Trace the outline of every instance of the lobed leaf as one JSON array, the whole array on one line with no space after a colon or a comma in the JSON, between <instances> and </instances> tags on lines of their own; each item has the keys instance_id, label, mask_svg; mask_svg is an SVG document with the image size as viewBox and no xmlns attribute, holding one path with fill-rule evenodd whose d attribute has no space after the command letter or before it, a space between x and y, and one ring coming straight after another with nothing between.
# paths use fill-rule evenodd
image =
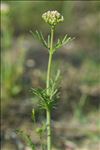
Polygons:
<instances>
[{"instance_id":1,"label":"lobed leaf","mask_svg":"<svg viewBox=\"0 0 100 150\"><path fill-rule=\"evenodd\" d=\"M47 49L48 47L47 42L45 40L43 36L42 32L36 30L34 34L31 30L30 32L33 36L33 37L38 39Z\"/></svg>"},{"instance_id":2,"label":"lobed leaf","mask_svg":"<svg viewBox=\"0 0 100 150\"><path fill-rule=\"evenodd\" d=\"M32 91L39 99L39 105L41 109L52 109L54 107L58 96L57 95L58 93L58 89L54 87L57 87L53 85L54 86L49 88L50 90L49 89L50 93L48 95L47 93L47 89L32 89Z\"/></svg>"},{"instance_id":3,"label":"lobed leaf","mask_svg":"<svg viewBox=\"0 0 100 150\"><path fill-rule=\"evenodd\" d=\"M61 38L59 39L58 40L55 46L54 47L54 52L59 48L60 48L66 44L70 41L71 41L75 38L71 39L73 38L67 36L67 33L62 40Z\"/></svg>"},{"instance_id":4,"label":"lobed leaf","mask_svg":"<svg viewBox=\"0 0 100 150\"><path fill-rule=\"evenodd\" d=\"M50 106L48 106L49 97L46 93L46 89L36 88L38 89L32 89L32 91L38 98L39 96L40 102L39 100L39 105L41 108L46 109Z\"/></svg>"}]
</instances>

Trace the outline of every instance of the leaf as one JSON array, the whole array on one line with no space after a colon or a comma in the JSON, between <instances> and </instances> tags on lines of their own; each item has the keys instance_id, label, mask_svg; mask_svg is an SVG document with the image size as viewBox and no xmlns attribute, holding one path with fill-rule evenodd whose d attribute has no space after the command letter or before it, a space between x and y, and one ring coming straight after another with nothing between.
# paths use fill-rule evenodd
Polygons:
<instances>
[{"instance_id":1,"label":"leaf","mask_svg":"<svg viewBox=\"0 0 100 150\"><path fill-rule=\"evenodd\" d=\"M38 98L39 96L40 101L39 102L39 106L44 109L48 109L49 106L48 105L49 97L46 92L46 89L36 88L38 89L32 89L32 91Z\"/></svg>"},{"instance_id":2,"label":"leaf","mask_svg":"<svg viewBox=\"0 0 100 150\"><path fill-rule=\"evenodd\" d=\"M71 39L71 37L68 38L64 41L62 45L64 45L68 43Z\"/></svg>"},{"instance_id":3,"label":"leaf","mask_svg":"<svg viewBox=\"0 0 100 150\"><path fill-rule=\"evenodd\" d=\"M43 35L40 31L39 35L40 34L41 41L46 48L48 48L47 43L44 39Z\"/></svg>"},{"instance_id":4,"label":"leaf","mask_svg":"<svg viewBox=\"0 0 100 150\"><path fill-rule=\"evenodd\" d=\"M33 37L38 39L46 48L48 48L47 43L44 38L42 32L41 32L37 30L36 30L34 34L31 30L30 32L33 36Z\"/></svg>"},{"instance_id":5,"label":"leaf","mask_svg":"<svg viewBox=\"0 0 100 150\"><path fill-rule=\"evenodd\" d=\"M51 104L50 105L54 108L59 98L60 89L59 85L60 81L60 70L58 70L56 75L55 79L50 81L50 98Z\"/></svg>"},{"instance_id":6,"label":"leaf","mask_svg":"<svg viewBox=\"0 0 100 150\"><path fill-rule=\"evenodd\" d=\"M68 43L68 42L73 40L74 38L69 37L68 38L67 33L62 40L61 38L59 39L58 40L55 46L54 47L54 52L59 48L63 46Z\"/></svg>"},{"instance_id":7,"label":"leaf","mask_svg":"<svg viewBox=\"0 0 100 150\"><path fill-rule=\"evenodd\" d=\"M32 91L39 99L39 104L40 108L44 109L48 110L46 109L50 109L54 108L59 96L58 97L59 93L59 88L58 84L59 86L60 76L60 70L58 70L57 73L56 77L55 78L55 79L50 81L49 94L47 94L47 89L43 89L39 88L35 89L32 89Z\"/></svg>"},{"instance_id":8,"label":"leaf","mask_svg":"<svg viewBox=\"0 0 100 150\"><path fill-rule=\"evenodd\" d=\"M47 94L47 89L32 89L32 91L39 99L39 105L41 109L46 109L44 110L50 109L50 110L55 107L55 104L58 98L59 88L56 88L56 85L53 84L50 88L49 86L49 90L50 92L51 93Z\"/></svg>"},{"instance_id":9,"label":"leaf","mask_svg":"<svg viewBox=\"0 0 100 150\"><path fill-rule=\"evenodd\" d=\"M63 39L62 42L63 44L65 42L67 38L67 34L66 34Z\"/></svg>"},{"instance_id":10,"label":"leaf","mask_svg":"<svg viewBox=\"0 0 100 150\"><path fill-rule=\"evenodd\" d=\"M24 132L21 130L16 130L16 133L22 137L24 139L22 140L26 140L25 141L28 145L29 146L30 146L32 150L36 150L35 146L32 141L29 135Z\"/></svg>"},{"instance_id":11,"label":"leaf","mask_svg":"<svg viewBox=\"0 0 100 150\"><path fill-rule=\"evenodd\" d=\"M37 133L41 136L43 136L44 132L45 134L46 128L46 124L43 122L41 127L38 127L36 130Z\"/></svg>"},{"instance_id":12,"label":"leaf","mask_svg":"<svg viewBox=\"0 0 100 150\"><path fill-rule=\"evenodd\" d=\"M36 29L36 32L35 32L39 40L41 40L41 38L39 33Z\"/></svg>"},{"instance_id":13,"label":"leaf","mask_svg":"<svg viewBox=\"0 0 100 150\"><path fill-rule=\"evenodd\" d=\"M35 39L35 34L30 30L30 32Z\"/></svg>"},{"instance_id":14,"label":"leaf","mask_svg":"<svg viewBox=\"0 0 100 150\"><path fill-rule=\"evenodd\" d=\"M58 70L55 78L53 82L52 80L52 89L58 88L56 87L58 86L60 79L60 70Z\"/></svg>"}]
</instances>

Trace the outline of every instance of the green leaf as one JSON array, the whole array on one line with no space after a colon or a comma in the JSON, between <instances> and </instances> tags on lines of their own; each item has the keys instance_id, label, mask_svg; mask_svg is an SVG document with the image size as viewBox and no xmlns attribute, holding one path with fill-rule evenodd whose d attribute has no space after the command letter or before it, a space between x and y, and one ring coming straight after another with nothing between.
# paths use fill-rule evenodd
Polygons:
<instances>
[{"instance_id":1,"label":"green leaf","mask_svg":"<svg viewBox=\"0 0 100 150\"><path fill-rule=\"evenodd\" d=\"M49 89L50 93L49 91L49 94L47 94L47 89L32 89L32 91L39 99L39 105L41 109L46 109L44 110L50 109L50 110L55 107L55 104L58 98L59 88L57 90L56 85L54 82L55 82L57 81L53 81L53 84Z\"/></svg>"},{"instance_id":2,"label":"green leaf","mask_svg":"<svg viewBox=\"0 0 100 150\"><path fill-rule=\"evenodd\" d=\"M47 123L43 122L41 127L38 127L36 130L36 131L40 136L44 136L43 135L46 130L46 124Z\"/></svg>"},{"instance_id":3,"label":"green leaf","mask_svg":"<svg viewBox=\"0 0 100 150\"><path fill-rule=\"evenodd\" d=\"M47 48L48 48L47 43L44 39L43 34L40 32L39 32L42 44Z\"/></svg>"},{"instance_id":4,"label":"green leaf","mask_svg":"<svg viewBox=\"0 0 100 150\"><path fill-rule=\"evenodd\" d=\"M30 30L30 32L35 39L35 34Z\"/></svg>"},{"instance_id":5,"label":"green leaf","mask_svg":"<svg viewBox=\"0 0 100 150\"><path fill-rule=\"evenodd\" d=\"M49 97L46 92L46 89L36 88L38 89L32 89L32 91L38 98L39 96L40 101L39 102L39 106L43 109L48 109L49 106L48 105Z\"/></svg>"},{"instance_id":6,"label":"green leaf","mask_svg":"<svg viewBox=\"0 0 100 150\"><path fill-rule=\"evenodd\" d=\"M71 39L71 37L68 37L63 43L62 45L64 45L68 43Z\"/></svg>"},{"instance_id":7,"label":"green leaf","mask_svg":"<svg viewBox=\"0 0 100 150\"><path fill-rule=\"evenodd\" d=\"M34 34L31 30L30 32L33 36L33 37L37 39L47 48L48 48L47 43L44 38L42 32L41 32L37 30L36 30Z\"/></svg>"},{"instance_id":8,"label":"green leaf","mask_svg":"<svg viewBox=\"0 0 100 150\"><path fill-rule=\"evenodd\" d=\"M74 38L69 37L68 38L67 33L62 40L61 38L59 39L58 40L55 46L54 47L54 52L59 48L60 48L64 45L73 40Z\"/></svg>"},{"instance_id":9,"label":"green leaf","mask_svg":"<svg viewBox=\"0 0 100 150\"><path fill-rule=\"evenodd\" d=\"M67 38L67 34L66 34L63 39L62 42L63 44L65 42Z\"/></svg>"},{"instance_id":10,"label":"green leaf","mask_svg":"<svg viewBox=\"0 0 100 150\"><path fill-rule=\"evenodd\" d=\"M39 33L36 29L36 32L35 32L39 40L41 40L41 38Z\"/></svg>"},{"instance_id":11,"label":"green leaf","mask_svg":"<svg viewBox=\"0 0 100 150\"><path fill-rule=\"evenodd\" d=\"M23 139L24 141L25 139L25 143L26 142L28 146L31 146L29 147L33 150L36 150L35 146L32 141L29 135L24 132L21 130L16 130L16 133L22 137Z\"/></svg>"},{"instance_id":12,"label":"green leaf","mask_svg":"<svg viewBox=\"0 0 100 150\"><path fill-rule=\"evenodd\" d=\"M50 81L50 98L52 107L54 108L59 98L60 90L59 83L60 85L60 70L58 70L56 75L55 79Z\"/></svg>"}]
</instances>

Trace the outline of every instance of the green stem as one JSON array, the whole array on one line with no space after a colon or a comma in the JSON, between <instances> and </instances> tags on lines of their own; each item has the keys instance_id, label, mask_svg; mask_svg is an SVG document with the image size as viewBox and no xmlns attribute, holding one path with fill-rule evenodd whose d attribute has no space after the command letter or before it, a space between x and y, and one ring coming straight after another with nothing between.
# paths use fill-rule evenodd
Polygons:
<instances>
[{"instance_id":1,"label":"green stem","mask_svg":"<svg viewBox=\"0 0 100 150\"><path fill-rule=\"evenodd\" d=\"M51 150L51 144L52 146L51 139L51 114L50 110L47 110L47 150Z\"/></svg>"},{"instance_id":2,"label":"green stem","mask_svg":"<svg viewBox=\"0 0 100 150\"><path fill-rule=\"evenodd\" d=\"M49 55L48 67L47 74L47 83L46 81L47 94L49 94L50 81L50 77L51 65L52 61L53 49L53 43L54 29L51 28L51 41ZM51 142L51 110L48 108L46 112L47 116L47 150L51 150L52 143Z\"/></svg>"},{"instance_id":3,"label":"green stem","mask_svg":"<svg viewBox=\"0 0 100 150\"><path fill-rule=\"evenodd\" d=\"M50 76L51 64L52 60L53 46L53 39L54 31L51 27L51 41L49 55L49 59L48 64L47 77L47 85L46 83L47 90L47 94L49 94L49 88L50 80Z\"/></svg>"}]
</instances>

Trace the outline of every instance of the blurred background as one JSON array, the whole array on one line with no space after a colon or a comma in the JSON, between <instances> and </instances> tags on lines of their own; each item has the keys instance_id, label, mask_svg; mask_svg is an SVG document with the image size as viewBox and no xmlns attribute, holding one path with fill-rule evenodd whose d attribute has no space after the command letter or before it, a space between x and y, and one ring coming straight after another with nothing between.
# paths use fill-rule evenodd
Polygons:
<instances>
[{"instance_id":1,"label":"blurred background","mask_svg":"<svg viewBox=\"0 0 100 150\"><path fill-rule=\"evenodd\" d=\"M38 99L32 93L31 88L45 87L45 82L48 57L48 51L37 41L33 38L29 31L41 30L46 38L50 30L48 25L42 20L41 16L45 11L52 10L58 10L64 17L64 23L58 25L55 35L55 42L58 37L63 37L66 33L70 36L76 38L72 42L59 49L53 60L53 70L61 69L62 78L61 83L61 96L56 109L52 111L53 143L53 150L98 150L100 147L99 139L100 141L100 118L99 114L100 98L100 1L28 1L8 1L2 1L1 6L1 80L1 146L2 150L30 150L26 143L16 134L15 130L19 129L23 130L30 135L34 143L38 146L40 141L35 131L36 126L40 125L42 120L45 120L45 112L42 112L37 106ZM35 126L32 120L31 114L33 107L36 112L36 124Z\"/></svg>"}]
</instances>

